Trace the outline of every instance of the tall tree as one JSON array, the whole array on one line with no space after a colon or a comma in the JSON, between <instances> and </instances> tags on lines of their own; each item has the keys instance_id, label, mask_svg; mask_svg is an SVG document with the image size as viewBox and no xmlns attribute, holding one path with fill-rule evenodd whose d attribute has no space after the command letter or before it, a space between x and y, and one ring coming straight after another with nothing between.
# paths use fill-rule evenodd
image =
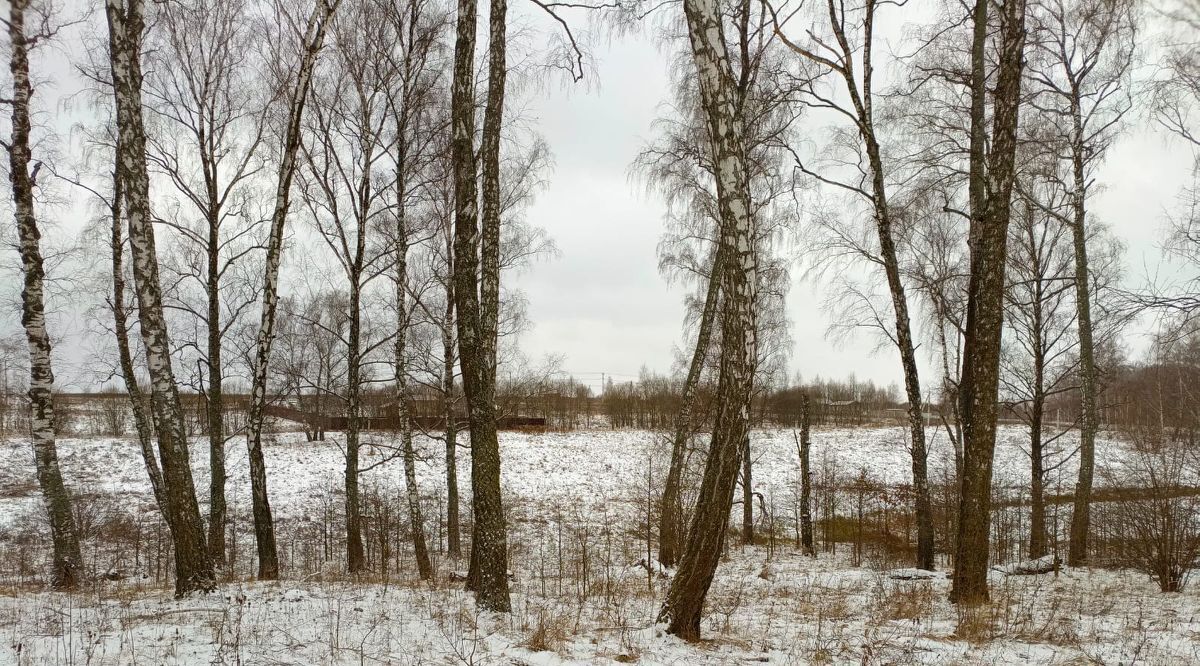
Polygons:
<instances>
[{"instance_id":1,"label":"tall tree","mask_svg":"<svg viewBox=\"0 0 1200 666\"><path fill-rule=\"evenodd\" d=\"M660 136L640 153L633 168L662 194L667 204L666 229L659 244L659 267L666 277L697 288L687 301L687 318L696 328L694 347L684 361L685 372L679 405L670 430L670 460L664 484L659 519L659 561L672 567L678 559L687 516L681 501L688 444L698 428L697 402L702 381L715 366L712 350L719 337L715 319L721 303L720 280L721 262L720 217L715 188L715 166L706 147L706 131L690 48L684 45L673 69L675 93L669 116L659 119ZM772 38L771 20L760 4L734 3L723 8L722 19L732 34L737 106L745 121L750 204L755 223L755 249L759 266L755 305L759 356L755 361L756 385L761 392L784 366L789 345L784 307L788 283L787 262L774 254L776 240L790 232L797 217L792 192L794 184L787 169L781 168L800 108L787 102L793 81L782 53ZM743 456L743 528L753 523L752 485L748 482L752 458Z\"/></svg>"},{"instance_id":2,"label":"tall tree","mask_svg":"<svg viewBox=\"0 0 1200 666\"><path fill-rule=\"evenodd\" d=\"M874 243L869 246L853 241L854 236L841 228L832 230L833 245L847 245L842 252L827 253L817 261L823 262L840 256L866 260L885 274L892 314L890 325L882 327L886 337L898 350L904 375L917 532L916 566L929 570L935 568L934 535L929 486L923 400L909 306L897 237L897 222L891 197L895 167L885 164L883 144L889 121L880 122L877 110L874 51L876 14L882 5L878 0L866 0L849 6L831 1L824 4L821 32L810 31L806 43L783 38L789 47L819 68L821 75L812 79L804 89L810 105L833 110L849 120L856 138L843 147L853 158L837 157L837 163L865 165L865 173L858 172L851 178L811 169L797 159L797 167L821 181L867 202L875 231ZM825 75L833 75L840 88L838 95L831 95L817 85ZM776 30L782 35L782 26L776 22Z\"/></svg>"},{"instance_id":3,"label":"tall tree","mask_svg":"<svg viewBox=\"0 0 1200 666\"><path fill-rule=\"evenodd\" d=\"M441 406L443 433L426 433L429 437L441 440L445 447L446 475L447 548L453 558L461 555L460 515L457 454L460 443L462 392L455 298L455 226L454 165L446 115L442 113L429 137L439 145L422 147L430 159L421 181L424 202L432 218L432 227L423 233L429 240L421 245L420 259L427 280L413 296L420 313L416 341L419 352L414 360L415 379L438 396ZM520 214L543 183L543 175L548 166L548 150L539 137L522 133L519 117L516 123L507 123L508 133L503 142L507 150L501 156L499 275L526 267L535 259L555 254L555 246L542 229L529 225ZM497 367L503 365L502 352L512 353L512 344L525 325L521 294L510 287L501 291L497 325Z\"/></svg>"},{"instance_id":4,"label":"tall tree","mask_svg":"<svg viewBox=\"0 0 1200 666\"><path fill-rule=\"evenodd\" d=\"M408 340L417 303L410 298L409 253L415 238L411 217L423 181L442 156L436 130L443 128L442 117L434 107L441 87L440 74L436 69L437 48L448 21L444 14L431 12L425 2L415 1L400 10L392 6L388 15L399 38L395 56L399 63L399 85L388 101L394 119L396 135L395 158L395 228L394 233L395 295L397 318L394 345L395 387L410 524L419 575L424 580L432 579L433 573L426 542L416 475L412 423L410 415Z\"/></svg>"},{"instance_id":5,"label":"tall tree","mask_svg":"<svg viewBox=\"0 0 1200 666\"><path fill-rule=\"evenodd\" d=\"M703 605L721 553L748 425L754 366L757 354L754 316L756 277L753 219L751 213L743 120L737 108L737 88L726 45L725 32L719 5L715 0L685 0L683 7L700 89L701 105L707 122L709 151L714 165L720 224L720 240L725 256L720 274L723 305L721 314L722 334L716 418L700 491L701 499L691 519L687 540L678 570L659 615L671 633L688 640L699 640Z\"/></svg>"},{"instance_id":6,"label":"tall tree","mask_svg":"<svg viewBox=\"0 0 1200 666\"><path fill-rule=\"evenodd\" d=\"M37 479L48 515L53 548L52 586L58 589L73 589L82 582L83 568L77 528L72 510L72 500L64 482L58 461L54 423L54 378L51 356L51 341L45 314L44 293L45 272L41 250L41 236L34 209L34 190L40 163L31 170L30 107L34 90L30 75L29 51L39 42L52 36L51 15L34 16L44 31L30 35L26 28L26 12L30 9L28 0L12 0L6 26L8 30L10 53L9 71L12 77L11 118L11 137L3 145L9 155L9 171L24 279L22 293L22 320L29 351L30 381L29 385L30 415L30 431Z\"/></svg>"},{"instance_id":7,"label":"tall tree","mask_svg":"<svg viewBox=\"0 0 1200 666\"><path fill-rule=\"evenodd\" d=\"M1008 227L1014 179L1025 41L1025 0L1006 0L998 7L994 85L988 86L989 2L977 0L973 9L970 82L969 168L970 262L962 367L958 390L963 437L963 469L951 600L964 604L976 604L988 600L987 571L988 565L992 476L996 430ZM989 89L992 100L990 137L985 126Z\"/></svg>"},{"instance_id":8,"label":"tall tree","mask_svg":"<svg viewBox=\"0 0 1200 666\"><path fill-rule=\"evenodd\" d=\"M471 437L472 475L473 540L468 585L474 589L479 607L507 613L511 608L508 588L506 527L500 487L500 461L495 415L495 357L498 314L499 248L499 153L506 68L506 1L498 0L490 5L488 86L480 159L483 174L482 201L482 234L476 185L474 59L477 15L474 0L459 0L451 107L455 195L454 291L460 362Z\"/></svg>"},{"instance_id":9,"label":"tall tree","mask_svg":"<svg viewBox=\"0 0 1200 666\"><path fill-rule=\"evenodd\" d=\"M426 543L415 468L415 458L408 377L408 370L406 341L412 317L412 307L408 303L408 273L407 269L409 237L405 210L402 205L397 208L395 246L397 327L394 344L395 352L395 387L397 414L400 430L406 493L414 551L420 578L426 580L432 578L433 573ZM398 183L404 183L404 177L398 174Z\"/></svg>"},{"instance_id":10,"label":"tall tree","mask_svg":"<svg viewBox=\"0 0 1200 666\"><path fill-rule=\"evenodd\" d=\"M112 121L112 86L108 54L90 50L88 61L77 66L78 70L94 86L90 92L96 107L106 112L96 120L95 127L88 131L87 146L98 149L106 163L106 178L109 185L88 185L82 178L55 174L90 194L103 206L104 229L96 231L110 251L109 273L111 290L104 298L105 309L112 318L112 326L101 323L105 334L112 333L116 347L116 365L105 369L120 376L126 392L143 462L148 474L156 504L165 521L169 515L166 509L165 486L154 445L155 433L154 415L149 400L139 383L140 360L130 341L132 326L127 300L130 296L129 272L126 260L127 248L124 191L121 168L116 164L121 152L117 145L117 129Z\"/></svg>"},{"instance_id":11,"label":"tall tree","mask_svg":"<svg viewBox=\"0 0 1200 666\"><path fill-rule=\"evenodd\" d=\"M176 596L198 591L210 591L215 588L215 580L195 493L182 410L172 367L168 334L163 310L157 253L150 209L142 94L142 41L145 27L142 0L107 0L106 7L110 45L110 59L116 114L118 156L117 166L124 189L141 334L150 378L151 400L154 412L169 517L167 521L173 539L176 575Z\"/></svg>"},{"instance_id":12,"label":"tall tree","mask_svg":"<svg viewBox=\"0 0 1200 666\"><path fill-rule=\"evenodd\" d=\"M109 304L113 319L113 330L117 347L119 370L128 396L141 454L157 505L164 518L168 516L164 482L154 447L155 428L153 422L153 415L138 380L133 351L129 339L130 324L126 301L128 288L126 282L123 199L123 188L120 175L121 169L113 165L113 192L109 202L110 226L109 242L111 250L112 288Z\"/></svg>"},{"instance_id":13,"label":"tall tree","mask_svg":"<svg viewBox=\"0 0 1200 666\"><path fill-rule=\"evenodd\" d=\"M680 404L674 419L670 460L661 502L659 525L659 547L658 560L665 566L673 566L677 563L685 525L682 498L683 469L686 460L687 446L695 429L693 418L702 373L708 359L719 296L721 262L719 246L714 253L705 291L705 297L699 317L696 339L681 393Z\"/></svg>"},{"instance_id":14,"label":"tall tree","mask_svg":"<svg viewBox=\"0 0 1200 666\"><path fill-rule=\"evenodd\" d=\"M1135 4L1129 0L1048 0L1036 4L1031 12L1029 74L1032 104L1048 131L1043 144L1055 162L1051 176L1067 195L1067 209L1046 206L1070 229L1074 253L1074 277L1081 405L1079 470L1073 505L1068 564L1075 567L1087 563L1091 497L1095 460L1095 439L1098 426L1098 378L1093 285L1089 259L1089 206L1094 172L1118 134L1124 115L1132 108L1131 75L1136 45L1137 23Z\"/></svg>"},{"instance_id":15,"label":"tall tree","mask_svg":"<svg viewBox=\"0 0 1200 666\"><path fill-rule=\"evenodd\" d=\"M223 356L232 332L258 297L251 272L244 270L259 248L257 234L261 222L251 209L251 181L262 167L260 148L265 128L261 102L251 75L249 13L243 0L212 2L173 1L162 5L151 33L154 43L148 51L151 67L145 83L152 131L148 132L148 156L153 169L164 176L183 204L160 220L169 229L176 262L164 262L172 287L165 292L167 308L196 323L202 339L186 340L185 348L194 351L200 371L194 381L205 402L210 474L208 544L215 565L224 564L226 535L225 462L226 432L224 386L228 370Z\"/></svg>"},{"instance_id":16,"label":"tall tree","mask_svg":"<svg viewBox=\"0 0 1200 666\"><path fill-rule=\"evenodd\" d=\"M1051 435L1046 411L1050 402L1074 388L1073 380L1077 369L1072 356L1078 347L1072 333L1074 319L1071 296L1074 289L1066 228L1023 198L1017 202L1015 219L1010 226L1006 303L1007 337L1001 364L1002 402L1026 423L1029 429L1030 493L1029 558L1040 558L1048 553L1045 491L1048 474L1069 460L1053 445L1067 433L1066 427Z\"/></svg>"},{"instance_id":17,"label":"tall tree","mask_svg":"<svg viewBox=\"0 0 1200 666\"><path fill-rule=\"evenodd\" d=\"M397 38L381 5L365 0L348 4L333 21L331 55L315 77L302 151L305 162L299 183L303 203L317 233L334 257L336 270L345 281L349 322L346 335L347 369L345 399L346 429L344 480L348 572L357 574L366 568L359 483L363 388L370 378L367 358L391 336L373 335L366 319L364 303L375 279L382 275L392 254L379 237L380 222L390 216L397 172L385 168L396 143L388 99L399 83L399 66L384 55Z\"/></svg>"},{"instance_id":18,"label":"tall tree","mask_svg":"<svg viewBox=\"0 0 1200 666\"><path fill-rule=\"evenodd\" d=\"M247 441L258 564L258 578L270 580L279 578L279 566L273 519L268 496L265 462L262 450L262 436L267 396L267 378L277 310L279 274L293 179L297 168L297 155L300 147L303 113L318 55L323 47L326 28L341 0L317 0L302 34L293 35L291 31L285 31L286 38L298 37L299 62L293 74L289 73L281 84L287 104L285 125L281 141L275 198L267 244L262 292L262 312L256 342L247 433Z\"/></svg>"},{"instance_id":19,"label":"tall tree","mask_svg":"<svg viewBox=\"0 0 1200 666\"><path fill-rule=\"evenodd\" d=\"M435 286L414 300L420 315L420 329L430 333L417 339L420 350L413 363L417 381L438 397L443 434L427 433L431 438L440 439L444 447L447 551L452 558L461 557L460 504L458 481L459 416L458 411L460 401L457 340L455 323L453 250L454 240L454 185L448 141L442 132L441 158L432 164L423 190L435 227L421 257Z\"/></svg>"}]
</instances>

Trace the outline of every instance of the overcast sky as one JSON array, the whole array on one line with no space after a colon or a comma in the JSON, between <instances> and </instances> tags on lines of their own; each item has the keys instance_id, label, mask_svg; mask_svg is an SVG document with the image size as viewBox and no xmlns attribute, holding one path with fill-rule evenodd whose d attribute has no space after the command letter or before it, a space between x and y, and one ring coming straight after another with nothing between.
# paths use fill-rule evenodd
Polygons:
<instances>
[{"instance_id":1,"label":"overcast sky","mask_svg":"<svg viewBox=\"0 0 1200 666\"><path fill-rule=\"evenodd\" d=\"M669 287L657 270L656 248L662 229L663 204L629 176L629 165L652 137L652 125L668 98L668 57L646 36L631 36L591 45L595 63L586 85L552 85L528 95L527 112L551 148L555 165L546 187L527 214L530 222L547 230L561 252L557 258L535 264L513 280L526 294L533 327L523 338L523 349L534 359L550 354L563 357L562 369L598 389L602 375L628 381L644 366L656 372L670 372L678 349L691 343L681 335L683 290ZM1175 207L1178 193L1188 180L1193 159L1188 151L1148 128L1145 119L1136 119L1099 172L1093 211L1127 244L1126 283L1140 286L1149 275L1170 276L1175 268L1163 265L1160 247L1167 212ZM891 348L875 354L875 340L862 337L836 345L827 338L828 318L820 308L822 284L802 282L803 265L796 264L788 304L794 344L789 365L789 376L855 376L885 384L902 381L897 354ZM87 112L78 102L67 111L61 101L79 87L65 56L49 54L44 62L56 84L39 88L46 120L64 132ZM64 383L89 384L83 377L72 377L71 367L79 365L86 346L75 340L59 349ZM62 229L73 234L81 227L83 210L77 206L62 215ZM822 141L824 128L813 120L801 130L806 138ZM1134 353L1145 344L1136 329L1126 338ZM893 22L881 28L895 34L904 30ZM15 333L20 320L12 319L4 328ZM74 38L68 49L80 48Z\"/></svg>"},{"instance_id":2,"label":"overcast sky","mask_svg":"<svg viewBox=\"0 0 1200 666\"><path fill-rule=\"evenodd\" d=\"M606 372L620 379L635 376L643 365L660 372L670 371L678 346L690 344L681 335L683 290L669 287L657 271L656 247L662 228L663 204L628 177L629 164L652 136L652 124L668 97L668 59L648 38L635 36L595 47L598 89L589 91L579 88L553 89L536 97L531 111L554 153L556 165L548 189L530 210L529 221L548 230L562 252L558 259L535 265L516 281L526 291L534 327L523 340L529 354L555 353L565 355L564 369L598 385L595 373ZM1167 214L1191 174L1191 153L1147 127L1145 119L1135 119L1133 128L1114 147L1100 172L1093 210L1127 245L1125 280L1130 287L1142 284L1149 275L1168 276L1176 269L1162 264L1161 242ZM880 383L903 383L898 354L891 348L875 353L876 341L864 336L837 344L827 337L828 317L820 308L822 284L802 281L803 265L796 264L788 306L794 344L788 371L806 378L854 375ZM1144 345L1145 323L1129 331L1127 343L1135 355ZM819 141L825 128L814 123L802 130Z\"/></svg>"}]
</instances>

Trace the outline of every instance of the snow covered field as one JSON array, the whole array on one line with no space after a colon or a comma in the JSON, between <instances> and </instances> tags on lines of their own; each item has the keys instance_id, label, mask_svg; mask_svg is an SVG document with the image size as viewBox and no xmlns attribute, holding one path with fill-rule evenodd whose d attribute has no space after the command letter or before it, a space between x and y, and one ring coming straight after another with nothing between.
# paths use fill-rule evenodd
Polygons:
<instances>
[{"instance_id":1,"label":"snow covered field","mask_svg":"<svg viewBox=\"0 0 1200 666\"><path fill-rule=\"evenodd\" d=\"M504 489L510 502L576 509L590 515L627 501L646 484L646 465L654 465L654 480L663 478L668 450L659 432L595 430L544 434L505 432L501 435ZM308 443L300 433L282 433L265 448L273 510L280 519L301 519L311 512L314 497L336 492L342 478L342 453L334 433L330 441ZM136 444L132 439L97 438L60 440L59 453L65 477L75 492L118 499L124 509L151 511L154 503ZM887 484L903 484L911 480L911 465L903 428L814 430L811 457L815 475L824 466L849 479L864 469L871 480ZM0 489L12 489L0 492L0 527L41 511L30 452L19 439L0 442ZM791 496L798 479L796 444L791 430L766 430L752 433L755 487L768 496ZM1028 431L1020 428L1002 428L997 443L995 485L1019 487L1028 486L1029 460L1024 451ZM243 441L234 438L228 448L228 501L233 512L249 512L249 485ZM418 437L418 483L425 494L443 487L444 461L441 442ZM930 479L944 478L953 467L953 451L943 429L929 428ZM364 485L391 492L404 486L400 460L390 460L363 474ZM1119 442L1101 439L1097 443L1098 483L1104 485L1107 470L1117 470L1127 454ZM390 456L391 435L364 433L363 468ZM202 503L207 485L207 442L196 438L191 449L196 484ZM1076 466L1065 464L1050 475L1049 489L1073 487ZM469 493L469 451L460 447L459 464L464 494ZM1069 449L1078 440L1069 435L1060 440L1060 448ZM373 449L371 441L385 446Z\"/></svg>"},{"instance_id":2,"label":"snow covered field","mask_svg":"<svg viewBox=\"0 0 1200 666\"><path fill-rule=\"evenodd\" d=\"M695 663L1040 664L1200 664L1200 598L1195 589L1165 596L1142 574L1100 569L993 579L993 604L964 618L945 600L949 581L890 581L880 561L853 568L844 553L808 560L788 545L731 548L710 592L704 643L690 646L664 634L653 622L667 583L636 564L645 554L646 487L657 488L665 464L664 447L654 432L589 431L570 433L502 433L503 481L513 538L514 612L507 616L478 615L470 599L446 574L464 563L439 558L439 583L419 584L409 565L388 576L347 581L334 564L276 584L249 582L241 564L216 594L175 602L168 587L146 574L148 555L93 550L99 571L120 570L122 578L74 595L41 592L30 582L41 562L21 563L23 536L39 530L42 514L26 443L0 442L0 580L0 664L412 664ZM276 517L298 535L331 507L340 511L341 453L335 442L307 443L297 434L284 434L265 450ZM135 445L126 439L69 439L59 443L64 473L81 504L153 520L152 499ZM824 430L814 433L813 463L851 479L863 470L875 481L895 484L907 481L909 463L901 429ZM798 476L792 431L765 431L754 433L755 489L781 505L791 500ZM444 472L440 442L423 440L419 475L435 551ZM1029 471L1021 429L1003 429L997 451L997 484L1023 486ZM241 528L248 528L249 500L243 444L237 439L229 445L230 507ZM384 462L365 474L364 486L386 500L404 486L399 460ZM933 479L953 464L949 443L939 431L932 443ZM1097 457L1110 469L1118 469L1126 453L1118 442L1101 441ZM191 453L202 500L207 487L204 443L196 440ZM371 435L381 446L364 457L364 468L388 455L389 436ZM1068 463L1050 484L1067 489L1074 480ZM466 492L469 463L460 453L460 478Z\"/></svg>"}]
</instances>

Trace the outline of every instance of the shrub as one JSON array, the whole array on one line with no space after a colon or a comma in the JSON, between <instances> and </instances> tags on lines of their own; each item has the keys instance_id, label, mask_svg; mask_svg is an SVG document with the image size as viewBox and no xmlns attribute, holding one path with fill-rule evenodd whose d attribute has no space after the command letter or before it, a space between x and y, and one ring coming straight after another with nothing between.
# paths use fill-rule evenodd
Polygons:
<instances>
[{"instance_id":1,"label":"shrub","mask_svg":"<svg viewBox=\"0 0 1200 666\"><path fill-rule=\"evenodd\" d=\"M1156 429L1136 434L1134 442L1137 447L1128 465L1124 481L1138 491L1124 493L1114 506L1115 530L1118 536L1118 560L1126 566L1144 572L1157 582L1162 592L1178 592L1184 590L1190 570L1200 556L1200 499L1185 481L1194 452L1179 443L1166 441Z\"/></svg>"}]
</instances>

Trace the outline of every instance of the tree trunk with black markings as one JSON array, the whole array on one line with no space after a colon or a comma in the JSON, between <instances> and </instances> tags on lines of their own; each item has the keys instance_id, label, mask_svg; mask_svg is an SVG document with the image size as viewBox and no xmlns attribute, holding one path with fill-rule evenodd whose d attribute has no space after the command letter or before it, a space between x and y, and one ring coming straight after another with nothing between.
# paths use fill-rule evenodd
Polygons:
<instances>
[{"instance_id":1,"label":"tree trunk with black markings","mask_svg":"<svg viewBox=\"0 0 1200 666\"><path fill-rule=\"evenodd\" d=\"M347 569L350 574L360 573L366 569L358 470L360 447L361 421L361 372L363 361L361 345L362 311L361 277L363 269L362 260L365 250L366 227L358 228L355 255L358 259L349 266L349 328L347 340L346 439L344 477L345 499L345 522L347 542ZM370 170L365 168L361 186L369 184Z\"/></svg>"},{"instance_id":2,"label":"tree trunk with black markings","mask_svg":"<svg viewBox=\"0 0 1200 666\"><path fill-rule=\"evenodd\" d=\"M506 17L507 6L504 0L494 0L490 10L489 86L481 151L483 179L483 230L481 243L476 197L474 61L477 8L473 0L459 0L451 113L455 193L454 291L461 371L468 412L472 453L472 505L474 517L472 552L467 582L481 608L507 613L511 608L508 585L506 528L500 485L500 464L495 412L495 338L498 313L499 171L499 135L504 94Z\"/></svg>"},{"instance_id":3,"label":"tree trunk with black markings","mask_svg":"<svg viewBox=\"0 0 1200 666\"><path fill-rule=\"evenodd\" d=\"M225 562L225 533L227 509L225 495L226 480L222 348L222 337L220 303L220 237L220 213L216 203L215 179L208 179L210 202L206 253L207 259L206 293L207 303L207 365L209 369L209 384L206 403L209 446L210 490L208 537L209 552L215 566L222 566Z\"/></svg>"},{"instance_id":4,"label":"tree trunk with black markings","mask_svg":"<svg viewBox=\"0 0 1200 666\"><path fill-rule=\"evenodd\" d=\"M699 382L708 354L720 291L721 256L719 244L715 251L693 353L682 390L680 407L675 417L670 461L661 502L659 526L659 562L665 566L676 566L680 550L680 541L685 528L681 492L683 469L687 454L687 446L695 427L692 420Z\"/></svg>"},{"instance_id":5,"label":"tree trunk with black markings","mask_svg":"<svg viewBox=\"0 0 1200 666\"><path fill-rule=\"evenodd\" d=\"M752 544L754 540L754 517L753 502L754 498L752 482L752 465L748 430L743 442L741 485L743 490L742 525L742 538L743 544Z\"/></svg>"},{"instance_id":6,"label":"tree trunk with black markings","mask_svg":"<svg viewBox=\"0 0 1200 666\"><path fill-rule=\"evenodd\" d=\"M422 580L431 580L433 572L426 542L416 474L407 369L407 336L411 318L407 295L409 238L406 201L407 187L407 144L402 137L399 142L396 169L396 189L397 193L396 216L395 260L396 264L395 289L397 316L394 349L395 379L395 397L401 438L404 474L411 533L419 575ZM401 112L398 124L402 130L407 127L407 103Z\"/></svg>"},{"instance_id":7,"label":"tree trunk with black markings","mask_svg":"<svg viewBox=\"0 0 1200 666\"><path fill-rule=\"evenodd\" d=\"M320 0L309 18L303 38L303 57L289 97L287 122L278 174L274 207L267 245L262 293L262 310L256 346L247 429L247 443L258 565L258 579L273 580L279 577L278 554L272 513L269 502L265 464L262 448L262 436L266 402L267 378L277 310L279 275L292 183L297 167L297 159L301 138L301 122L318 54L323 46L327 25L341 0Z\"/></svg>"},{"instance_id":8,"label":"tree trunk with black markings","mask_svg":"<svg viewBox=\"0 0 1200 666\"><path fill-rule=\"evenodd\" d=\"M54 422L54 377L52 367L50 334L47 329L44 301L44 268L41 250L41 235L35 216L33 190L38 167L30 175L30 102L33 92L29 69L29 43L25 31L25 14L29 0L11 0L8 24L10 43L10 72L12 77L11 136L8 145L10 176L23 277L21 322L25 331L30 361L30 430L37 480L47 512L53 550L53 567L50 578L52 587L63 590L76 589L82 581L83 567L77 528L72 510L72 498L65 485L58 460Z\"/></svg>"},{"instance_id":9,"label":"tree trunk with black markings","mask_svg":"<svg viewBox=\"0 0 1200 666\"><path fill-rule=\"evenodd\" d=\"M454 319L453 280L448 277L445 313L442 335L443 351L442 386L447 497L447 547L449 555L454 558L461 557L461 548L457 459L457 437L458 425L455 411L454 382L455 340L453 329ZM452 256L452 248L448 248L448 256Z\"/></svg>"},{"instance_id":10,"label":"tree trunk with black markings","mask_svg":"<svg viewBox=\"0 0 1200 666\"><path fill-rule=\"evenodd\" d=\"M165 487L154 446L155 427L152 413L147 410L147 403L138 383L128 333L129 329L128 314L125 303L126 284L124 271L123 190L118 168L114 168L113 179L113 196L110 205L113 290L110 305L113 316L120 371L127 392L141 453L148 475L156 504L165 520L169 517L166 504Z\"/></svg>"},{"instance_id":11,"label":"tree trunk with black markings","mask_svg":"<svg viewBox=\"0 0 1200 666\"><path fill-rule=\"evenodd\" d=\"M195 492L182 409L171 363L168 333L163 311L158 262L150 208L141 87L142 83L141 56L144 25L141 0L107 0L106 7L110 41L110 58L115 104L119 154L116 162L124 185L132 260L141 334L146 356L169 518L167 522L172 534L176 568L176 596L215 589L215 579Z\"/></svg>"},{"instance_id":12,"label":"tree trunk with black markings","mask_svg":"<svg viewBox=\"0 0 1200 666\"><path fill-rule=\"evenodd\" d=\"M804 553L814 558L816 554L814 543L811 510L811 486L810 453L811 446L810 431L810 399L806 393L802 399L801 428L798 453L800 461L801 481L800 508L801 543Z\"/></svg>"},{"instance_id":13,"label":"tree trunk with black markings","mask_svg":"<svg viewBox=\"0 0 1200 666\"><path fill-rule=\"evenodd\" d=\"M1087 157L1082 118L1077 99L1072 102L1072 114L1074 137L1071 143L1073 190L1071 199L1072 217L1071 227L1074 249L1075 285L1079 344L1081 416L1080 429L1079 470L1074 498L1067 565L1075 567L1087 564L1090 521L1090 508L1095 462L1095 439L1098 428L1098 409L1097 402L1098 386L1091 306L1091 289L1087 247L1086 206L1087 183L1085 170Z\"/></svg>"},{"instance_id":14,"label":"tree trunk with black markings","mask_svg":"<svg viewBox=\"0 0 1200 666\"><path fill-rule=\"evenodd\" d=\"M847 95L846 114L853 118L869 168L870 189L860 189L870 199L879 247L878 260L884 270L894 315L894 342L900 354L904 376L909 435L911 442L911 467L917 528L917 566L931 571L934 567L934 534L928 475L928 459L923 406L917 359L906 290L902 278L886 181L885 167L876 127L874 96L873 61L875 15L880 3L876 0L865 0L861 6L862 20L850 28L861 26L861 38L849 33L845 9L829 5L829 26L836 45L823 47L841 55L835 61L789 42L792 48L816 64L828 68L842 79ZM861 60L862 73L855 72L856 56Z\"/></svg>"},{"instance_id":15,"label":"tree trunk with black markings","mask_svg":"<svg viewBox=\"0 0 1200 666\"><path fill-rule=\"evenodd\" d=\"M720 220L720 241L724 258L720 275L723 304L721 315L722 333L716 418L699 495L701 499L692 516L683 555L658 619L667 624L669 632L687 640L699 640L703 605L722 551L748 427L752 381L756 356L755 313L756 262L742 121L737 109L737 91L724 38L721 11L715 0L685 0L684 7L693 57L696 66L711 155L715 171Z\"/></svg>"}]
</instances>

